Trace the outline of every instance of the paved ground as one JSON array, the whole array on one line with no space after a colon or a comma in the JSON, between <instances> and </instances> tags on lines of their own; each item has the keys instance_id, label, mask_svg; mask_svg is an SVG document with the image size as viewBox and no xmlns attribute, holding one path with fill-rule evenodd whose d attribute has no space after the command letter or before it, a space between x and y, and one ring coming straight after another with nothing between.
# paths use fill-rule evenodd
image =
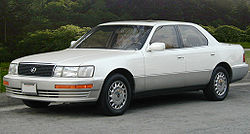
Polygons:
<instances>
[{"instance_id":1,"label":"paved ground","mask_svg":"<svg viewBox=\"0 0 250 134\"><path fill-rule=\"evenodd\" d=\"M113 117L102 116L97 110L93 104L59 104L50 106L48 109L31 109L21 104L21 102L17 100L5 98L3 94L0 97L1 103L5 103L0 105L0 134L11 133L20 133L24 134L31 133L48 133L52 134L57 133L65 133L69 134L74 133L210 133L231 133L233 134L250 133L250 80L246 79L231 86L229 95L225 101L217 102L206 101L201 92L186 93L175 95L167 95L136 100L125 114L121 116Z\"/></svg>"}]
</instances>

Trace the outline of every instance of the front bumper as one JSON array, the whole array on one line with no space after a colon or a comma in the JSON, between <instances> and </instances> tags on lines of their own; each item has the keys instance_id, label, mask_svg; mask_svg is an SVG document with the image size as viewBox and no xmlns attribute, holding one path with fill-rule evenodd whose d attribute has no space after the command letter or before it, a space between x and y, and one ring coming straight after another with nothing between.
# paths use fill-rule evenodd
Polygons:
<instances>
[{"instance_id":1,"label":"front bumper","mask_svg":"<svg viewBox=\"0 0 250 134\"><path fill-rule=\"evenodd\" d=\"M17 76L11 75L7 75L3 77L4 81L8 81L9 85L7 86L6 87L6 95L10 97L21 99L38 101L57 102L88 102L97 101L100 93L103 82L103 79L99 78L61 78L49 77ZM37 87L37 95L27 95L23 93L21 87L22 87L22 83L35 83ZM55 85L83 85L86 84L93 84L93 88L75 89L57 89L56 90Z\"/></svg>"},{"instance_id":2,"label":"front bumper","mask_svg":"<svg viewBox=\"0 0 250 134\"><path fill-rule=\"evenodd\" d=\"M245 63L243 64L232 66L232 78L231 82L233 82L238 81L242 79L247 75L249 68L248 64Z\"/></svg>"}]
</instances>

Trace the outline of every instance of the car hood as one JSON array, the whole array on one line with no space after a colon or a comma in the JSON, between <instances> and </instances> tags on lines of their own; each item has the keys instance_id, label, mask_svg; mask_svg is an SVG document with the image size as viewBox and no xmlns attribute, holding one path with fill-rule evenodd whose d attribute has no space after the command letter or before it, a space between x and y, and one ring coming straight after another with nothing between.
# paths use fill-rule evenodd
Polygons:
<instances>
[{"instance_id":1,"label":"car hood","mask_svg":"<svg viewBox=\"0 0 250 134\"><path fill-rule=\"evenodd\" d=\"M102 49L67 49L59 51L45 53L32 55L20 58L13 61L13 63L28 62L50 63L52 63L58 65L63 65L76 66L90 64L92 60L93 61L100 60L106 58L110 58L119 56L124 56L129 55L135 53L135 51L133 50L120 50Z\"/></svg>"}]
</instances>

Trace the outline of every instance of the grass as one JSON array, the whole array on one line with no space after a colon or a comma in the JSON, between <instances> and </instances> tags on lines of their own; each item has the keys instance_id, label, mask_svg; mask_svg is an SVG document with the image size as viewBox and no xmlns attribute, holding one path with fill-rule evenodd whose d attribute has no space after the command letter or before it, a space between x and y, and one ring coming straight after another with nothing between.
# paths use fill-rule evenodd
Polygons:
<instances>
[{"instance_id":1,"label":"grass","mask_svg":"<svg viewBox=\"0 0 250 134\"><path fill-rule=\"evenodd\" d=\"M245 51L245 53L246 63L250 65L250 51ZM250 72L250 67L249 70Z\"/></svg>"},{"instance_id":2,"label":"grass","mask_svg":"<svg viewBox=\"0 0 250 134\"><path fill-rule=\"evenodd\" d=\"M5 63L0 63L0 77L1 81L0 82L1 82L0 87L0 93L3 92L5 92L5 89L3 85L3 76L7 74L8 72L9 63L7 62L3 62Z\"/></svg>"}]
</instances>

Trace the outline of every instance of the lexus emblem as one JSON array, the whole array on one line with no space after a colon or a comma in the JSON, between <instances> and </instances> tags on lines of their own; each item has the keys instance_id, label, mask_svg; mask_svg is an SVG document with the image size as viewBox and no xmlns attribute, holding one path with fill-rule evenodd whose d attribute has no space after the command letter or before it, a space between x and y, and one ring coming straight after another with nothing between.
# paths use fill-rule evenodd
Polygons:
<instances>
[{"instance_id":1,"label":"lexus emblem","mask_svg":"<svg viewBox=\"0 0 250 134\"><path fill-rule=\"evenodd\" d=\"M36 71L36 67L32 67L34 68L31 68L30 72L34 74Z\"/></svg>"}]
</instances>

